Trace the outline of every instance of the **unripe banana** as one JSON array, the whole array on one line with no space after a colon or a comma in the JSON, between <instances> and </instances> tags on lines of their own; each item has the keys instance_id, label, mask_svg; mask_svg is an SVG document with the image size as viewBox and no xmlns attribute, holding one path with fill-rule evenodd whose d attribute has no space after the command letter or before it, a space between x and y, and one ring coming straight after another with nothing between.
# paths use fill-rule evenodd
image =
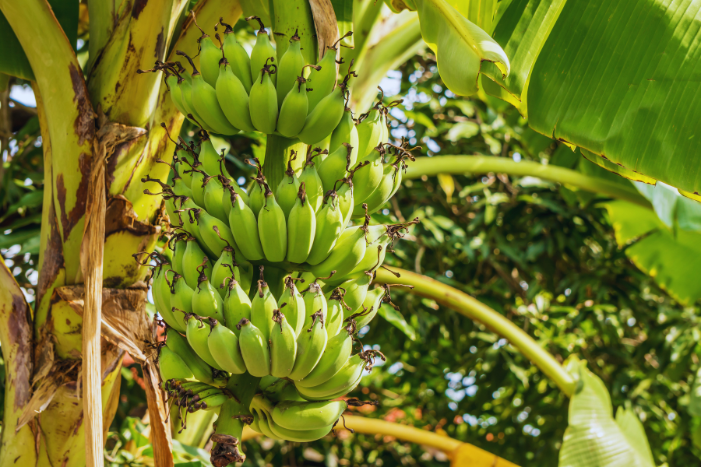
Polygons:
<instances>
[{"instance_id":1,"label":"unripe banana","mask_svg":"<svg viewBox=\"0 0 703 467\"><path fill-rule=\"evenodd\" d=\"M346 177L352 165L351 156L353 149L348 143L344 143L327 157L318 167L318 173L323 184L323 189L325 193L333 189L337 181Z\"/></svg>"},{"instance_id":2,"label":"unripe banana","mask_svg":"<svg viewBox=\"0 0 703 467\"><path fill-rule=\"evenodd\" d=\"M309 201L316 213L319 209L323 202L324 192L322 182L317 172L315 164L311 159L316 156L315 151L312 151L307 158L305 166L299 178L300 183L305 183L307 196Z\"/></svg>"},{"instance_id":3,"label":"unripe banana","mask_svg":"<svg viewBox=\"0 0 703 467\"><path fill-rule=\"evenodd\" d=\"M282 439L294 442L299 442L303 443L318 440L329 434L332 429L332 425L331 425L317 429L290 430L277 425L273 420L271 414L267 412L265 415L268 420L268 426L272 433Z\"/></svg>"},{"instance_id":4,"label":"unripe banana","mask_svg":"<svg viewBox=\"0 0 703 467\"><path fill-rule=\"evenodd\" d=\"M308 102L306 84L305 78L299 77L295 84L285 97L281 104L277 126L277 130L283 135L289 138L293 138L297 136L303 128L308 111Z\"/></svg>"},{"instance_id":5,"label":"unripe banana","mask_svg":"<svg viewBox=\"0 0 703 467\"><path fill-rule=\"evenodd\" d=\"M164 382L168 381L172 379L183 380L195 378L194 377L193 373L182 359L175 353L165 346L159 349L159 356L158 360L161 379Z\"/></svg>"},{"instance_id":6,"label":"unripe banana","mask_svg":"<svg viewBox=\"0 0 703 467\"><path fill-rule=\"evenodd\" d=\"M368 162L366 165L358 165L353 177L355 209L365 203L365 201L376 189L382 180L384 171L383 157L385 150L382 146L378 146L364 159L359 163L362 164Z\"/></svg>"},{"instance_id":7,"label":"unripe banana","mask_svg":"<svg viewBox=\"0 0 703 467\"><path fill-rule=\"evenodd\" d=\"M327 301L318 282L314 281L310 285L302 294L303 299L305 304L306 316L304 328L311 328L314 319L313 312L319 311L322 322L326 323L328 311L327 306Z\"/></svg>"},{"instance_id":8,"label":"unripe banana","mask_svg":"<svg viewBox=\"0 0 703 467\"><path fill-rule=\"evenodd\" d=\"M355 325L349 325L340 333L328 339L327 345L320 361L312 372L306 377L295 383L297 387L307 388L317 386L327 381L339 372L344 366L351 354L353 346L353 340L352 336L355 329Z\"/></svg>"},{"instance_id":9,"label":"unripe banana","mask_svg":"<svg viewBox=\"0 0 703 467\"><path fill-rule=\"evenodd\" d=\"M196 379L201 382L208 384L212 384L214 380L212 373L212 368L196 354L189 344L188 341L175 330L169 327L166 332L167 336L166 342L166 346L183 360L191 371Z\"/></svg>"},{"instance_id":10,"label":"unripe banana","mask_svg":"<svg viewBox=\"0 0 703 467\"><path fill-rule=\"evenodd\" d=\"M200 118L211 128L217 133L225 135L232 135L240 131L232 126L226 118L219 105L214 87L206 82L189 57L178 50L177 54L184 56L190 63L193 69L191 77L191 99L192 105ZM216 80L217 72L214 78Z\"/></svg>"},{"instance_id":11,"label":"unripe banana","mask_svg":"<svg viewBox=\"0 0 703 467\"><path fill-rule=\"evenodd\" d=\"M171 311L174 319L174 323L169 325L180 332L185 332L186 328L183 314L187 314L192 313L192 299L194 292L187 284L184 278L176 273L173 279L171 287L171 295L169 304L169 308Z\"/></svg>"},{"instance_id":12,"label":"unripe banana","mask_svg":"<svg viewBox=\"0 0 703 467\"><path fill-rule=\"evenodd\" d=\"M222 21L220 17L220 24L225 26L223 47L224 55L229 63L234 74L245 88L247 95L249 92L253 83L251 71L250 58L247 52L241 44L237 41L232 27Z\"/></svg>"},{"instance_id":13,"label":"unripe banana","mask_svg":"<svg viewBox=\"0 0 703 467\"><path fill-rule=\"evenodd\" d=\"M306 118L303 128L297 137L306 144L315 144L331 134L334 129L342 119L345 107L345 87L339 87L325 97L311 110ZM309 96L313 93L310 91Z\"/></svg>"},{"instance_id":14,"label":"unripe banana","mask_svg":"<svg viewBox=\"0 0 703 467\"><path fill-rule=\"evenodd\" d=\"M311 250L306 260L310 264L314 266L326 259L334 247L344 228L342 213L339 205L337 193L333 191L325 199L324 203L316 215L316 225L315 236Z\"/></svg>"},{"instance_id":15,"label":"unripe banana","mask_svg":"<svg viewBox=\"0 0 703 467\"><path fill-rule=\"evenodd\" d=\"M250 94L250 104L249 106L251 121L255 128L265 134L270 134L275 133L278 116L278 106L275 86L271 75L275 76L276 70L275 65L269 65L265 64L258 74L255 82L253 83Z\"/></svg>"},{"instance_id":16,"label":"unripe banana","mask_svg":"<svg viewBox=\"0 0 703 467\"><path fill-rule=\"evenodd\" d=\"M226 326L238 336L240 332L236 325L244 318L251 319L251 314L252 304L249 298L246 290L242 288L237 280L230 280L227 294L224 299L224 314Z\"/></svg>"},{"instance_id":17,"label":"unripe banana","mask_svg":"<svg viewBox=\"0 0 703 467\"><path fill-rule=\"evenodd\" d=\"M349 224L353 212L355 199L354 198L354 192L352 179L350 178L345 179L337 192L339 206L343 219L343 226L345 227Z\"/></svg>"},{"instance_id":18,"label":"unripe banana","mask_svg":"<svg viewBox=\"0 0 703 467\"><path fill-rule=\"evenodd\" d=\"M195 168L192 172L192 181L190 186L192 193L192 202L198 207L205 208L204 198L204 194L205 188L208 178L204 171Z\"/></svg>"},{"instance_id":19,"label":"unripe banana","mask_svg":"<svg viewBox=\"0 0 703 467\"><path fill-rule=\"evenodd\" d=\"M321 61L318 62L319 70L312 70L308 79L309 85L312 89L308 94L309 104L309 110L314 110L319 103L334 90L337 78L337 69L336 62L337 48L327 48ZM323 138L318 138L318 141Z\"/></svg>"},{"instance_id":20,"label":"unripe banana","mask_svg":"<svg viewBox=\"0 0 703 467\"><path fill-rule=\"evenodd\" d=\"M209 214L226 223L228 221L223 204L223 197L226 191L222 183L217 176L213 177L209 177L206 179L203 199L205 205L204 207Z\"/></svg>"},{"instance_id":21,"label":"unripe banana","mask_svg":"<svg viewBox=\"0 0 703 467\"><path fill-rule=\"evenodd\" d=\"M258 425L261 430L263 435L271 439L276 440L281 440L282 438L273 433L270 427L268 412L260 410L255 411L259 417Z\"/></svg>"},{"instance_id":22,"label":"unripe banana","mask_svg":"<svg viewBox=\"0 0 703 467\"><path fill-rule=\"evenodd\" d=\"M336 277L344 277L356 267L363 258L366 250L366 222L364 225L351 227L345 230L340 237L327 259L312 268L312 273L319 277L326 277L336 270Z\"/></svg>"},{"instance_id":23,"label":"unripe banana","mask_svg":"<svg viewBox=\"0 0 703 467\"><path fill-rule=\"evenodd\" d=\"M299 336L303 328L306 318L306 308L304 299L296 287L295 282L291 276L287 276L285 280L285 288L278 301L278 307L285 316L287 321L293 329L296 336Z\"/></svg>"},{"instance_id":24,"label":"unripe banana","mask_svg":"<svg viewBox=\"0 0 703 467\"><path fill-rule=\"evenodd\" d=\"M233 204L232 201L232 193L236 193L240 197L242 198L244 203L248 206L248 195L237 183L232 181L225 177L221 177L221 181L223 182L225 189L222 202L227 219L228 220L231 209Z\"/></svg>"},{"instance_id":25,"label":"unripe banana","mask_svg":"<svg viewBox=\"0 0 703 467\"><path fill-rule=\"evenodd\" d=\"M291 150L291 156L288 161L288 167L276 190L276 199L284 213L287 220L288 220L290 212L297 200L300 187L300 183L297 176L292 168L292 163L297 157L297 153Z\"/></svg>"},{"instance_id":26,"label":"unripe banana","mask_svg":"<svg viewBox=\"0 0 703 467\"><path fill-rule=\"evenodd\" d=\"M190 171L195 164L195 158L188 150L179 148L177 151L177 162L174 166L176 172L177 171L183 182L189 189L192 183L192 174Z\"/></svg>"},{"instance_id":27,"label":"unripe banana","mask_svg":"<svg viewBox=\"0 0 703 467\"><path fill-rule=\"evenodd\" d=\"M227 245L232 246L236 253L235 241L229 228L228 224L210 215L206 210L197 209L192 211L197 221L200 234L203 241L203 246L209 255L213 257L219 257L224 249Z\"/></svg>"},{"instance_id":28,"label":"unripe banana","mask_svg":"<svg viewBox=\"0 0 703 467\"><path fill-rule=\"evenodd\" d=\"M222 299L214 287L213 287L205 274L201 272L198 279L199 283L193 294L192 301L192 308L193 312L201 316L214 318L220 321L224 321L223 308L224 307Z\"/></svg>"},{"instance_id":29,"label":"unripe banana","mask_svg":"<svg viewBox=\"0 0 703 467\"><path fill-rule=\"evenodd\" d=\"M354 277L352 277L350 281L344 283L343 286L346 291L344 299L350 311L357 311L361 306L366 296L369 286L372 281L372 274L361 273ZM345 320L350 313L345 312Z\"/></svg>"},{"instance_id":30,"label":"unripe banana","mask_svg":"<svg viewBox=\"0 0 703 467\"><path fill-rule=\"evenodd\" d=\"M362 377L364 368L369 364L359 353L350 358L340 371L335 374L332 378L321 384L316 386L305 388L296 384L299 393L307 400L325 400L334 397L338 397L351 391L358 385Z\"/></svg>"},{"instance_id":31,"label":"unripe banana","mask_svg":"<svg viewBox=\"0 0 703 467\"><path fill-rule=\"evenodd\" d=\"M359 140L356 125L352 116L351 110L346 109L340 122L334 130L331 136L329 150L331 155L345 143L348 143L352 149L350 156L349 168L350 167L354 166L358 158Z\"/></svg>"},{"instance_id":32,"label":"unripe banana","mask_svg":"<svg viewBox=\"0 0 703 467\"><path fill-rule=\"evenodd\" d=\"M272 294L268 285L263 279L263 273L262 278L257 282L258 289L252 301L251 316L251 321L262 333L266 342L268 342L270 335L275 323L273 319L275 312L278 308L277 302Z\"/></svg>"},{"instance_id":33,"label":"unripe banana","mask_svg":"<svg viewBox=\"0 0 703 467\"><path fill-rule=\"evenodd\" d=\"M229 280L233 278L238 282L242 281L240 270L236 261L234 251L232 247L226 246L223 250L222 254L213 267L210 282L213 288L218 291L219 295L224 299L228 290L226 285Z\"/></svg>"},{"instance_id":34,"label":"unripe banana","mask_svg":"<svg viewBox=\"0 0 703 467\"><path fill-rule=\"evenodd\" d=\"M287 261L294 263L304 263L306 260L311 250L315 236L316 224L316 219L315 212L307 198L305 190L305 184L301 183L298 195L298 200L291 210L287 224L288 234Z\"/></svg>"},{"instance_id":35,"label":"unripe banana","mask_svg":"<svg viewBox=\"0 0 703 467\"><path fill-rule=\"evenodd\" d=\"M328 336L328 341L338 334L342 328L342 324L344 319L344 307L345 309L344 294L346 292L338 288L336 288L327 300L327 315L326 328Z\"/></svg>"},{"instance_id":36,"label":"unripe banana","mask_svg":"<svg viewBox=\"0 0 703 467\"><path fill-rule=\"evenodd\" d=\"M291 373L296 359L296 333L280 310L275 310L273 317L274 325L271 331L270 340L271 370L271 375L280 378L285 378Z\"/></svg>"},{"instance_id":37,"label":"unripe banana","mask_svg":"<svg viewBox=\"0 0 703 467\"><path fill-rule=\"evenodd\" d=\"M202 168L208 176L216 176L221 174L226 176L228 175L221 161L223 160L223 156L217 152L217 151L208 135L204 135L204 136L200 143L200 151L198 158L202 165Z\"/></svg>"},{"instance_id":38,"label":"unripe banana","mask_svg":"<svg viewBox=\"0 0 703 467\"><path fill-rule=\"evenodd\" d=\"M219 75L215 89L219 104L223 112L231 125L244 131L256 131L251 121L249 106L249 95L245 86L235 74L226 59L220 64Z\"/></svg>"},{"instance_id":39,"label":"unripe banana","mask_svg":"<svg viewBox=\"0 0 703 467\"><path fill-rule=\"evenodd\" d=\"M166 277L169 270L166 269L167 265L155 267L153 274L152 294L156 308L163 319L168 325L177 329L181 325L181 321L173 314L170 304L171 300L170 286Z\"/></svg>"},{"instance_id":40,"label":"unripe banana","mask_svg":"<svg viewBox=\"0 0 703 467\"><path fill-rule=\"evenodd\" d=\"M365 202L368 206L369 212L374 212L381 208L398 190L402 181L402 168L407 167L401 156L394 161L384 164L383 176L380 183L372 193L368 197ZM364 215L363 210L360 206L356 206L354 211L353 216L360 216Z\"/></svg>"},{"instance_id":41,"label":"unripe banana","mask_svg":"<svg viewBox=\"0 0 703 467\"><path fill-rule=\"evenodd\" d=\"M180 83L184 78L177 76L166 71L167 78L166 79L166 84L170 92L172 101L177 110L184 115L187 115L189 112L185 108L183 104L182 97L182 93Z\"/></svg>"},{"instance_id":42,"label":"unripe banana","mask_svg":"<svg viewBox=\"0 0 703 467\"><path fill-rule=\"evenodd\" d=\"M258 218L260 211L264 204L265 200L265 181L257 176L251 188L251 192L248 205L258 220Z\"/></svg>"},{"instance_id":43,"label":"unripe banana","mask_svg":"<svg viewBox=\"0 0 703 467\"><path fill-rule=\"evenodd\" d=\"M310 327L303 330L297 339L297 354L294 366L289 378L295 381L302 379L308 375L315 367L318 363L323 353L327 343L327 334L322 317L322 312L319 310L310 315L308 322L312 323Z\"/></svg>"},{"instance_id":44,"label":"unripe banana","mask_svg":"<svg viewBox=\"0 0 703 467\"><path fill-rule=\"evenodd\" d=\"M248 260L255 261L263 259L264 255L259 236L259 231L255 214L252 210L237 193L231 193L231 200L232 207L229 214L229 224L231 231L236 233L234 240L236 244L242 253Z\"/></svg>"},{"instance_id":45,"label":"unripe banana","mask_svg":"<svg viewBox=\"0 0 703 467\"><path fill-rule=\"evenodd\" d=\"M172 265L174 270L178 273L182 275L183 271L183 257L187 246L186 239L187 238L185 234L180 234L175 237L175 241L173 241L173 252L174 250Z\"/></svg>"},{"instance_id":46,"label":"unripe banana","mask_svg":"<svg viewBox=\"0 0 703 467\"><path fill-rule=\"evenodd\" d=\"M260 27L257 33L256 42L252 50L250 62L251 64L251 72L252 82L254 83L259 75L263 67L264 67L270 59L275 66L276 62L276 52L271 43L269 36L261 19L255 16L251 16L245 19L248 21L255 20L259 22ZM274 86L276 77L274 75L272 78ZM252 85L253 90L254 85Z\"/></svg>"},{"instance_id":47,"label":"unripe banana","mask_svg":"<svg viewBox=\"0 0 703 467\"><path fill-rule=\"evenodd\" d=\"M375 317L382 302L387 293L387 289L383 287L376 287L376 288L368 292L360 308L349 315L356 320L358 329L362 328L370 322ZM344 316L346 320L349 316Z\"/></svg>"},{"instance_id":48,"label":"unripe banana","mask_svg":"<svg viewBox=\"0 0 703 467\"><path fill-rule=\"evenodd\" d=\"M266 341L262 332L247 319L243 318L237 325L240 331L239 340L240 350L248 372L253 376L258 377L262 377L270 374L270 355L267 341Z\"/></svg>"},{"instance_id":49,"label":"unripe banana","mask_svg":"<svg viewBox=\"0 0 703 467\"><path fill-rule=\"evenodd\" d=\"M307 429L311 430L325 428L335 423L340 417L346 409L348 404L344 401L304 402L285 400L276 404L271 412L271 416L273 420L279 426L291 430Z\"/></svg>"},{"instance_id":50,"label":"unripe banana","mask_svg":"<svg viewBox=\"0 0 703 467\"><path fill-rule=\"evenodd\" d=\"M387 247L391 240L389 235L384 234L381 238L367 245L363 259L349 274L349 276L354 276L359 273L368 272L372 273L382 265L385 258Z\"/></svg>"},{"instance_id":51,"label":"unripe banana","mask_svg":"<svg viewBox=\"0 0 703 467\"><path fill-rule=\"evenodd\" d=\"M186 117L190 120L201 126L205 131L215 133L216 131L206 123L204 119L198 114L193 105L192 100L192 78L189 76L184 80L178 83L181 91L181 95L183 106L187 112Z\"/></svg>"},{"instance_id":52,"label":"unripe banana","mask_svg":"<svg viewBox=\"0 0 703 467\"><path fill-rule=\"evenodd\" d=\"M282 104L284 99L291 90L297 81L297 74L305 65L305 61L301 52L300 45L300 38L296 32L291 38L288 48L281 58L279 64L277 83L277 95L279 108Z\"/></svg>"},{"instance_id":53,"label":"unripe banana","mask_svg":"<svg viewBox=\"0 0 703 467\"><path fill-rule=\"evenodd\" d=\"M246 366L242 357L239 346L239 340L236 334L231 330L216 321L211 322L212 329L208 338L208 348L215 361L223 370L233 374L241 374L246 372Z\"/></svg>"},{"instance_id":54,"label":"unripe banana","mask_svg":"<svg viewBox=\"0 0 703 467\"><path fill-rule=\"evenodd\" d=\"M187 243L186 250L183 256L183 265L185 282L191 289L195 289L198 285L199 273L197 269L203 263L204 259L207 260L205 264L206 266L204 273L209 277L211 276L211 268L209 260L194 237L187 237Z\"/></svg>"},{"instance_id":55,"label":"unripe banana","mask_svg":"<svg viewBox=\"0 0 703 467\"><path fill-rule=\"evenodd\" d=\"M360 121L357 125L358 138L359 142L359 157L364 158L368 156L379 144L386 141L381 141L381 132L383 125L378 108L380 103L377 103L368 113L361 115L359 119Z\"/></svg>"},{"instance_id":56,"label":"unripe banana","mask_svg":"<svg viewBox=\"0 0 703 467\"><path fill-rule=\"evenodd\" d=\"M199 47L200 66L203 78L205 82L214 88L218 77L219 66L219 62L222 56L222 52L218 46L213 41L211 37L203 32L203 35L198 39Z\"/></svg>"},{"instance_id":57,"label":"unripe banana","mask_svg":"<svg viewBox=\"0 0 703 467\"><path fill-rule=\"evenodd\" d=\"M271 262L280 262L284 260L286 256L287 244L287 231L285 215L276 200L268 185L264 185L265 189L265 202L258 216L258 224L259 236L264 254L267 260Z\"/></svg>"}]
</instances>

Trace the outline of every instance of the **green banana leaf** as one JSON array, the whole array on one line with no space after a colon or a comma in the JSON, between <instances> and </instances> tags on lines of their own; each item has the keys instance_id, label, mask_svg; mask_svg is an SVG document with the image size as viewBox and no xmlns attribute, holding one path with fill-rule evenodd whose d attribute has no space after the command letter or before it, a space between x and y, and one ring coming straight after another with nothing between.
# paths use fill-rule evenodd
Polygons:
<instances>
[{"instance_id":1,"label":"green banana leaf","mask_svg":"<svg viewBox=\"0 0 703 467\"><path fill-rule=\"evenodd\" d=\"M482 62L490 62L497 67L502 77L510 73L510 64L507 56L501 47L486 32L466 18L446 0L414 0L420 22L423 39L436 55L439 73L446 86L456 95L473 95L479 91L478 82L479 74L482 68Z\"/></svg>"},{"instance_id":2,"label":"green banana leaf","mask_svg":"<svg viewBox=\"0 0 703 467\"><path fill-rule=\"evenodd\" d=\"M0 44L2 44L2 53L0 53L0 73L18 77L22 79L30 80L34 80L34 75L28 60L14 32L2 12L0 12ZM56 18L63 29L74 50L77 44L79 9L79 2L66 0L48 0L50 5ZM42 46L38 41L36 46Z\"/></svg>"},{"instance_id":3,"label":"green banana leaf","mask_svg":"<svg viewBox=\"0 0 703 467\"><path fill-rule=\"evenodd\" d=\"M580 362L573 360L566 365L570 372L579 377L576 392L570 399L569 412L569 425L565 433L559 456L559 467L654 467L653 457L641 423L631 409L618 408L616 418L613 420L611 399L603 382L588 370L585 361Z\"/></svg>"},{"instance_id":4,"label":"green banana leaf","mask_svg":"<svg viewBox=\"0 0 703 467\"><path fill-rule=\"evenodd\" d=\"M341 37L348 32L353 31L353 20L354 0L331 0L337 21L340 37ZM354 36L352 35L342 40L341 46L354 47Z\"/></svg>"},{"instance_id":5,"label":"green banana leaf","mask_svg":"<svg viewBox=\"0 0 703 467\"><path fill-rule=\"evenodd\" d=\"M634 174L662 181L684 192L700 195L701 174L700 57L700 2L650 0L646 2L597 0L586 2L558 0L513 0L502 13L494 28L494 38L505 50L511 61L512 73L506 77L484 65L482 82L487 93L511 102L526 116L531 127L544 134L583 148L625 169L619 172L624 177Z\"/></svg>"}]
</instances>

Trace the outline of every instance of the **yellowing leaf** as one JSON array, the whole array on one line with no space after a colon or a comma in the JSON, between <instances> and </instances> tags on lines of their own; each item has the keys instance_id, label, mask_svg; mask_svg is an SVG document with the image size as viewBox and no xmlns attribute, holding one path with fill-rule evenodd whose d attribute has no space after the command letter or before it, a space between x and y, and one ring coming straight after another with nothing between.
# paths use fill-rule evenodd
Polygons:
<instances>
[{"instance_id":1,"label":"yellowing leaf","mask_svg":"<svg viewBox=\"0 0 703 467\"><path fill-rule=\"evenodd\" d=\"M446 195L447 201L449 203L451 203L451 199L455 189L454 180L452 176L448 174L438 174L438 179L440 186Z\"/></svg>"}]
</instances>

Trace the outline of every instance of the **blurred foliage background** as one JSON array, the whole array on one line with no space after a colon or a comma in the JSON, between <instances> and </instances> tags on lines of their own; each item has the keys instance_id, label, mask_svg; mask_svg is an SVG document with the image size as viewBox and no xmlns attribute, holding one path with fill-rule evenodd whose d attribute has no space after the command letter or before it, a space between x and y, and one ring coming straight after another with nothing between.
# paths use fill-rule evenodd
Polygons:
<instances>
[{"instance_id":1,"label":"blurred foliage background","mask_svg":"<svg viewBox=\"0 0 703 467\"><path fill-rule=\"evenodd\" d=\"M615 406L630 405L643 422L657 465L686 466L700 463L700 422L689 414L690 391L700 364L700 297L693 306L681 306L627 258L625 248L619 247L600 197L530 177L509 177L502 173L473 176L445 176L406 180L395 198L373 219L377 222L397 222L417 217L421 220L395 248L386 263L430 276L468 293L510 318L561 360L574 353L588 361L588 367L606 383ZM567 424L568 399L531 364L502 339L453 311L395 288L392 301L400 307L400 313L385 304L380 318L361 331L365 345L379 346L388 359L369 374L353 396L380 401L379 407L358 409L367 415L443 433L480 447L520 465L556 466L560 444ZM457 98L443 86L432 54L417 55L383 82L387 102L403 97L405 103L392 111L392 135L422 146L421 155L480 154L579 168L582 157L531 130L513 107L488 97ZM41 138L35 109L12 96L32 96L27 83L14 80L2 86L0 124L3 152L0 173L0 252L31 303L36 285L43 178ZM261 439L246 442L247 465L331 466L447 466L446 454L392 439L343 433L306 445ZM120 406L112 426L106 454L109 465L154 465L147 430L141 420L147 410L139 368L124 363ZM263 142L250 133L215 141L228 151L227 164L243 186L251 174L244 160L253 155L263 157ZM184 465L207 465L207 419L200 436L176 441L175 458ZM191 138L195 130L185 125L181 136Z\"/></svg>"}]
</instances>

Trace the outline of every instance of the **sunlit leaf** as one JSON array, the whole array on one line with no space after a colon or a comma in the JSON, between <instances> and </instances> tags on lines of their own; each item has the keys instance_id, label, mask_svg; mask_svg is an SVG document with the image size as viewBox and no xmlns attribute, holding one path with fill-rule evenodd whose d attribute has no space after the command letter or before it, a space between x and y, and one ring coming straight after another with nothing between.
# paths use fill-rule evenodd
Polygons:
<instances>
[{"instance_id":1,"label":"sunlit leaf","mask_svg":"<svg viewBox=\"0 0 703 467\"><path fill-rule=\"evenodd\" d=\"M408 338L414 341L416 337L415 329L406 322L405 318L401 314L388 304L382 304L378 312L379 315L391 324L402 331Z\"/></svg>"}]
</instances>

